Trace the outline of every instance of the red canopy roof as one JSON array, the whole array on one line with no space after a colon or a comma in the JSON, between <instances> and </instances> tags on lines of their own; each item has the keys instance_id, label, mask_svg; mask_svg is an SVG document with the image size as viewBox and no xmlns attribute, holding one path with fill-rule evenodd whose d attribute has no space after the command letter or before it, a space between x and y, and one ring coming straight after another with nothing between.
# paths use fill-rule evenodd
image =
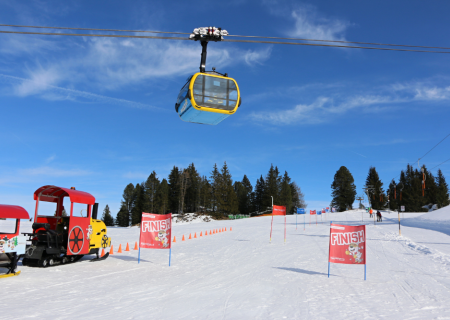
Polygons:
<instances>
[{"instance_id":1,"label":"red canopy roof","mask_svg":"<svg viewBox=\"0 0 450 320\"><path fill-rule=\"evenodd\" d=\"M38 200L37 199L40 194L40 201L55 202L58 198L62 198L69 195L71 203L72 202L86 204L91 204L91 205L95 204L95 198L90 194L86 192L70 189L58 187L56 186L48 185L40 188L35 191L34 196L34 200Z\"/></svg>"},{"instance_id":2,"label":"red canopy roof","mask_svg":"<svg viewBox=\"0 0 450 320\"><path fill-rule=\"evenodd\" d=\"M29 219L29 215L27 211L23 208L19 206L11 205L4 205L0 204L0 218L24 219Z\"/></svg>"}]
</instances>

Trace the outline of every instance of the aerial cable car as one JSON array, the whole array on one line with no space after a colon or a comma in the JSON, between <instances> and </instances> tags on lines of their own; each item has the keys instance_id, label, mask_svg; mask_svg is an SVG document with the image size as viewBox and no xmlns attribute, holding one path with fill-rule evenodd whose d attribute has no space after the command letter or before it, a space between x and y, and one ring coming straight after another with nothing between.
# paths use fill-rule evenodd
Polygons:
<instances>
[{"instance_id":1,"label":"aerial cable car","mask_svg":"<svg viewBox=\"0 0 450 320\"><path fill-rule=\"evenodd\" d=\"M217 42L223 40L223 36L229 35L227 31L220 28L209 27L203 28L196 28L190 36L190 38L201 43L202 49L200 67L200 72L194 74L188 78L187 82L180 91L175 105L175 109L179 116L183 121L202 124L215 125L219 123L236 112L241 103L240 91L237 82L232 78L228 77L227 73L223 74L216 72L214 67L211 71L206 71L206 66L207 46L209 41Z\"/></svg>"}]
</instances>

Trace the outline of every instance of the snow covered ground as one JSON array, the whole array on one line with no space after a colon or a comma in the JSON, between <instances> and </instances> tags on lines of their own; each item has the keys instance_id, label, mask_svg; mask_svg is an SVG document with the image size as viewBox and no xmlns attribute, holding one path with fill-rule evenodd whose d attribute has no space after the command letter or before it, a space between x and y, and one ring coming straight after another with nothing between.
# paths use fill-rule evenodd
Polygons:
<instances>
[{"instance_id":1,"label":"snow covered ground","mask_svg":"<svg viewBox=\"0 0 450 320\"><path fill-rule=\"evenodd\" d=\"M0 302L0 319L48 318L127 319L379 319L450 319L450 236L446 233L425 229L418 221L431 220L434 213L441 226L448 224L444 213L446 209L425 215L405 213L402 236L398 236L398 222L396 213L384 213L384 223L374 225L368 214L357 211L328 214L329 219L342 224L367 224L367 281L364 281L364 266L331 264L331 278L327 277L329 221L316 225L307 223L303 231L303 217L299 215L297 231L294 216L287 216L287 241L284 245L284 217L275 217L271 244L269 238L271 216L236 220L176 224L173 231L177 241L172 248L172 266L168 267L168 250L141 250L141 263L137 264L137 251L115 253L104 261L91 263L87 257L75 264L42 269L18 266L22 272L20 276L0 280L3 297ZM119 244L124 248L128 241L132 248L139 235L139 228L108 228L116 252ZM199 233L223 227L234 230L199 238ZM197 232L197 239L181 241L182 235L188 236ZM421 228L406 226L410 222Z\"/></svg>"}]
</instances>

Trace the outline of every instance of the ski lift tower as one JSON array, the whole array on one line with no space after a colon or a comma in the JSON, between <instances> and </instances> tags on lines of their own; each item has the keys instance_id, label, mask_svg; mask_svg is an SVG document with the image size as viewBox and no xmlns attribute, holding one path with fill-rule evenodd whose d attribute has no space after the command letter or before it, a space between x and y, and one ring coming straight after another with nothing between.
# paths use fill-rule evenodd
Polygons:
<instances>
[{"instance_id":1,"label":"ski lift tower","mask_svg":"<svg viewBox=\"0 0 450 320\"><path fill-rule=\"evenodd\" d=\"M364 201L364 200L363 196L357 196L359 197L355 199L358 201L359 201L359 209L361 209L362 203L360 202Z\"/></svg>"},{"instance_id":2,"label":"ski lift tower","mask_svg":"<svg viewBox=\"0 0 450 320\"><path fill-rule=\"evenodd\" d=\"M375 190L375 188L371 185L367 185L363 187L363 189L366 194L368 198L369 203L369 207L372 207L371 202L370 196Z\"/></svg>"}]
</instances>

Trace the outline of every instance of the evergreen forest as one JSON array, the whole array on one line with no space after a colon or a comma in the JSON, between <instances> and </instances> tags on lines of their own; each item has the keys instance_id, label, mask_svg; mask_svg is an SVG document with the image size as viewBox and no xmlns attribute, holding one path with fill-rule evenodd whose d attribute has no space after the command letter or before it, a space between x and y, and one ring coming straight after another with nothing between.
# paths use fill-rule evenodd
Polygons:
<instances>
[{"instance_id":1,"label":"evergreen forest","mask_svg":"<svg viewBox=\"0 0 450 320\"><path fill-rule=\"evenodd\" d=\"M297 183L291 179L287 172L281 173L277 167L272 165L264 178L261 174L253 186L245 174L241 181L233 181L229 168L226 162L219 168L215 163L208 176L202 175L198 172L193 162L186 168L173 167L167 178L160 178L155 171L151 172L147 180L136 184L130 183L125 187L121 202L121 207L113 224L120 226L128 226L140 223L142 212L161 214L171 213L177 214L181 217L187 213L207 214L216 219L224 218L231 214L256 215L266 212L271 212L272 200L273 196L273 204L286 206L287 213L292 214L297 207L306 209L303 193Z\"/></svg>"},{"instance_id":2,"label":"evergreen forest","mask_svg":"<svg viewBox=\"0 0 450 320\"><path fill-rule=\"evenodd\" d=\"M427 212L429 207L436 204L438 209L450 205L449 194L449 189L442 171L439 169L436 177L423 165L419 170L408 164L406 169L400 172L398 181L392 180L385 189L381 180L375 167L370 167L365 183L365 196L370 202L371 207L378 210L383 209L398 210L401 206L405 206L405 211L412 212ZM353 177L349 170L345 167L341 167L336 173L331 187L333 199L331 205L341 211L352 209L352 205L355 200L356 192L356 188Z\"/></svg>"}]
</instances>

